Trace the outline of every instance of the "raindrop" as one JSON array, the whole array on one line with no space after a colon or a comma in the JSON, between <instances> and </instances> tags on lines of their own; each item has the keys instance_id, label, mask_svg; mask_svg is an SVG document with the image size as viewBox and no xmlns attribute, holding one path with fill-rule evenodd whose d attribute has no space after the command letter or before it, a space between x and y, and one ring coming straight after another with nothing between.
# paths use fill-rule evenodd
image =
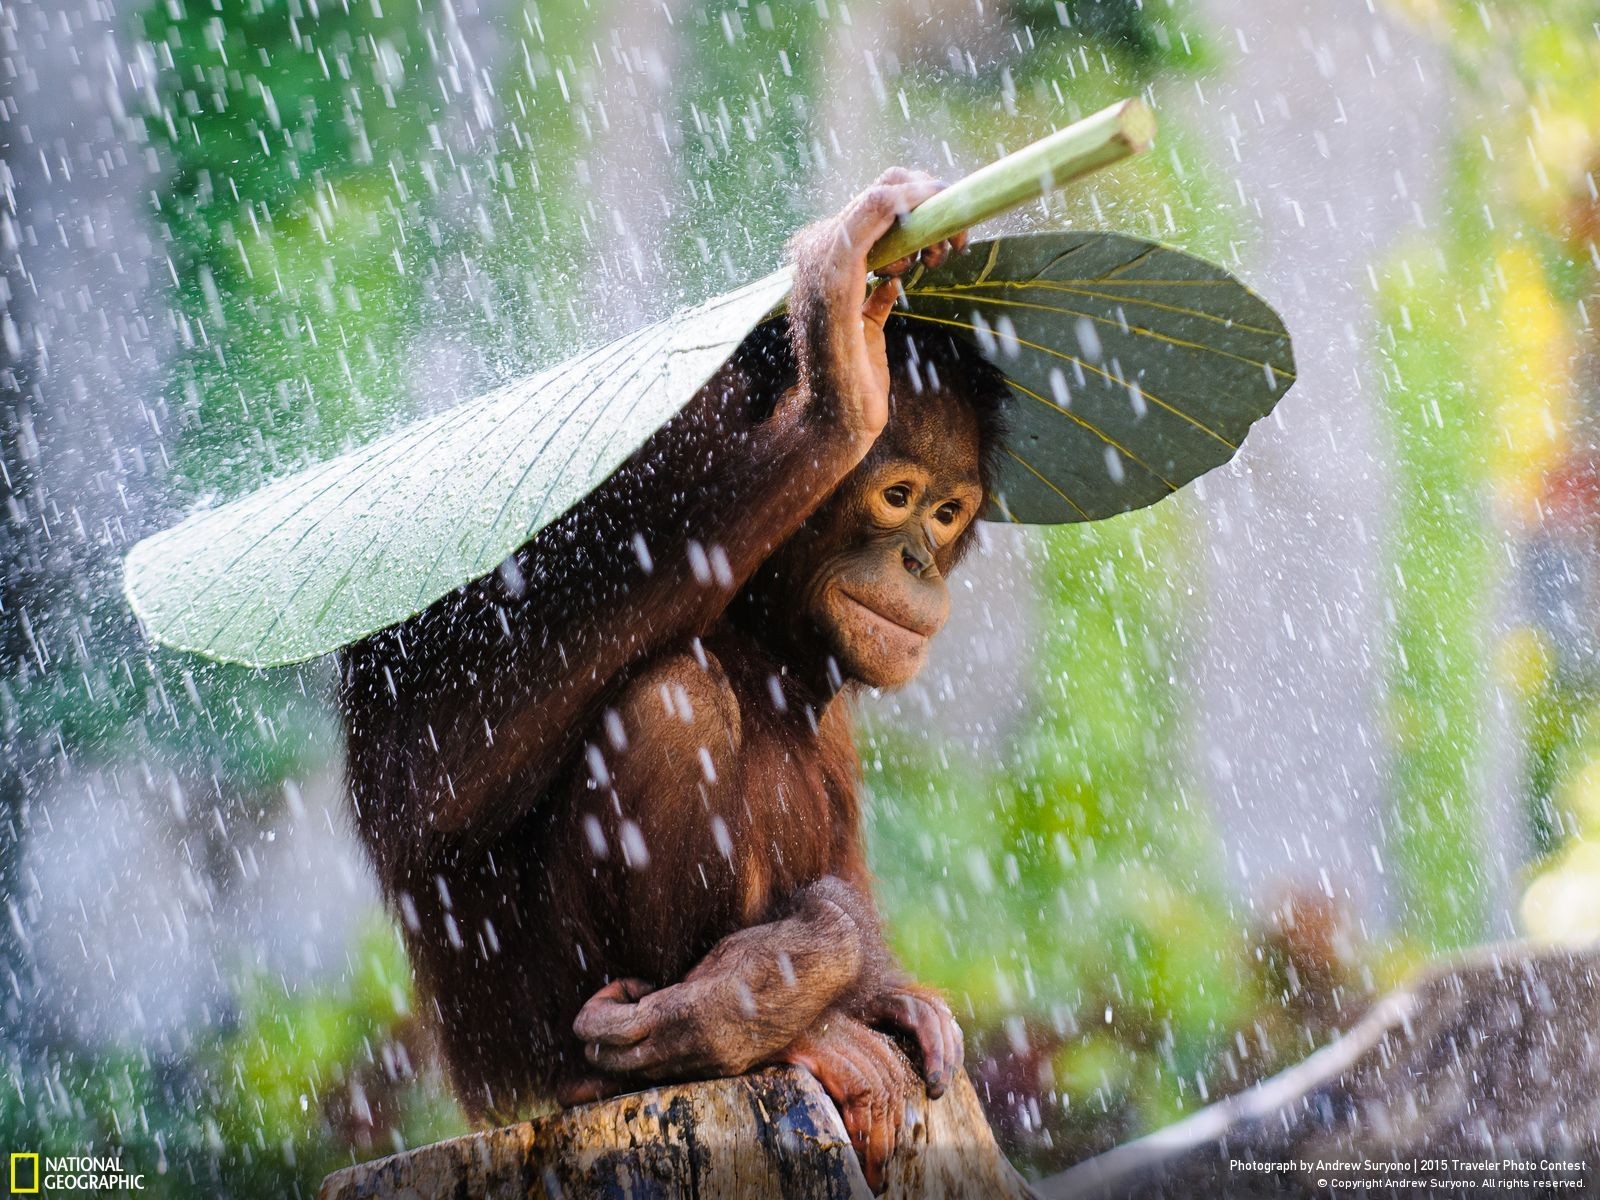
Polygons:
<instances>
[{"instance_id":1,"label":"raindrop","mask_svg":"<svg viewBox=\"0 0 1600 1200\"><path fill-rule=\"evenodd\" d=\"M1020 355L1021 343L1015 331L1014 325L1009 316L1002 314L996 321L996 331L1001 351L1005 357L1015 359Z\"/></svg>"},{"instance_id":2,"label":"raindrop","mask_svg":"<svg viewBox=\"0 0 1600 1200\"><path fill-rule=\"evenodd\" d=\"M645 839L639 826L631 820L623 820L620 829L620 839L625 863L630 869L641 870L649 865L650 857Z\"/></svg>"},{"instance_id":3,"label":"raindrop","mask_svg":"<svg viewBox=\"0 0 1600 1200\"><path fill-rule=\"evenodd\" d=\"M982 313L975 310L970 314L974 333L981 349L985 355L992 357L996 356L998 349L994 332Z\"/></svg>"},{"instance_id":4,"label":"raindrop","mask_svg":"<svg viewBox=\"0 0 1600 1200\"><path fill-rule=\"evenodd\" d=\"M1087 317L1079 317L1074 325L1078 344L1082 357L1092 362L1097 362L1102 358L1103 348L1099 333L1093 321Z\"/></svg>"},{"instance_id":5,"label":"raindrop","mask_svg":"<svg viewBox=\"0 0 1600 1200\"><path fill-rule=\"evenodd\" d=\"M603 860L609 856L609 849L602 825L598 818L593 813L585 816L583 823L585 837L591 852L597 858Z\"/></svg>"},{"instance_id":6,"label":"raindrop","mask_svg":"<svg viewBox=\"0 0 1600 1200\"><path fill-rule=\"evenodd\" d=\"M1071 408L1071 394L1064 374L1059 367L1053 367L1050 372L1049 379L1052 394L1057 404L1063 408Z\"/></svg>"}]
</instances>

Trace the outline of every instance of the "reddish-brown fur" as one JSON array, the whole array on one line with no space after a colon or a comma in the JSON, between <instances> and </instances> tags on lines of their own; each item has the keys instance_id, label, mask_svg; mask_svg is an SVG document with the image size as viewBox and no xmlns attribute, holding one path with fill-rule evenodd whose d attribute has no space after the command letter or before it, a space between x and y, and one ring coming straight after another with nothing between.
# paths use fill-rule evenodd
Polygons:
<instances>
[{"instance_id":1,"label":"reddish-brown fur","mask_svg":"<svg viewBox=\"0 0 1600 1200\"><path fill-rule=\"evenodd\" d=\"M893 1057L869 1024L904 1032L919 1045L933 1095L959 1063L959 1035L940 1001L900 979L881 942L861 845L856 761L843 689L857 680L899 682L921 661L896 646L917 638L857 607L861 628L846 631L835 584L917 625L968 541L995 437L996 377L946 335L916 341L891 330L893 418L855 438L846 363L861 355L841 317L864 251L800 245L793 354L782 327L759 332L680 415L584 504L542 532L500 570L343 655L341 684L352 811L405 938L456 1089L475 1117L506 1117L551 1099L584 1100L645 1081L738 1072L771 1060L806 1064L830 1087L875 1174L898 1128ZM870 235L929 185L890 181L836 220ZM926 480L928 514L902 518L880 498L885 479ZM961 497L959 522L935 504L947 493Z\"/></svg>"}]
</instances>

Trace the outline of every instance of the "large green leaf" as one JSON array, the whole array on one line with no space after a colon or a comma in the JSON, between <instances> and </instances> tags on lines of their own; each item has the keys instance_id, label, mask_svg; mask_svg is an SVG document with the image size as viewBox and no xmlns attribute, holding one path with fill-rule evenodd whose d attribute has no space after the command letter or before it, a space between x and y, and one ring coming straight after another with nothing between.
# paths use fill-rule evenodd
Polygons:
<instances>
[{"instance_id":1,"label":"large green leaf","mask_svg":"<svg viewBox=\"0 0 1600 1200\"><path fill-rule=\"evenodd\" d=\"M1198 258L1140 239L1106 233L1068 233L1012 238L989 243L936 271L919 274L909 282L907 317L967 333L1010 380L1015 398L1007 416L1011 434L988 514L1033 524L1097 520L1151 504L1233 456L1252 423L1269 411L1294 380L1291 342L1277 313L1223 269Z\"/></svg>"},{"instance_id":2,"label":"large green leaf","mask_svg":"<svg viewBox=\"0 0 1600 1200\"><path fill-rule=\"evenodd\" d=\"M128 555L124 584L131 604L156 640L217 659L257 666L283 665L326 653L415 614L455 588L482 575L584 497L681 408L756 325L782 307L791 282L785 270L260 490L140 542ZM1224 270L1180 252L1121 235L1065 232L978 243L968 255L910 279L905 316L967 333L1014 383L1008 452L989 513L1028 523L1092 520L1146 505L1231 457L1251 423L1269 410L1293 379L1289 339L1275 313Z\"/></svg>"}]
</instances>

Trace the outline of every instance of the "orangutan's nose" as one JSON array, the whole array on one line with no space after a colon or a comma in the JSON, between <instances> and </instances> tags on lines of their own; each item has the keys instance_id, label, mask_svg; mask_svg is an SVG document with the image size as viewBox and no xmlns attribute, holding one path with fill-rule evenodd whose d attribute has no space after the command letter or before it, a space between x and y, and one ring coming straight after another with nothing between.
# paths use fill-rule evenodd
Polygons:
<instances>
[{"instance_id":1,"label":"orangutan's nose","mask_svg":"<svg viewBox=\"0 0 1600 1200\"><path fill-rule=\"evenodd\" d=\"M902 563L907 572L915 576L921 576L928 568L931 562L931 556L921 549L910 545L902 546Z\"/></svg>"}]
</instances>

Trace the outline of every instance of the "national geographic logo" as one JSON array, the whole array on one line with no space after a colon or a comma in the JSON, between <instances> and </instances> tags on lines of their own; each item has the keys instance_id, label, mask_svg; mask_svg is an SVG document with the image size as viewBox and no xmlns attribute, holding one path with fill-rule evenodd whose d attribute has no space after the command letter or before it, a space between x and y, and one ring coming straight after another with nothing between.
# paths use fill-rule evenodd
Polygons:
<instances>
[{"instance_id":1,"label":"national geographic logo","mask_svg":"<svg viewBox=\"0 0 1600 1200\"><path fill-rule=\"evenodd\" d=\"M146 1188L144 1173L125 1170L120 1155L104 1156L42 1156L38 1153L12 1152L9 1165L9 1190L11 1195L33 1195L63 1192L95 1195L141 1192Z\"/></svg>"},{"instance_id":2,"label":"national geographic logo","mask_svg":"<svg viewBox=\"0 0 1600 1200\"><path fill-rule=\"evenodd\" d=\"M10 1157L10 1173L9 1188L12 1195L27 1194L37 1194L40 1190L40 1156L36 1153L13 1153Z\"/></svg>"}]
</instances>

